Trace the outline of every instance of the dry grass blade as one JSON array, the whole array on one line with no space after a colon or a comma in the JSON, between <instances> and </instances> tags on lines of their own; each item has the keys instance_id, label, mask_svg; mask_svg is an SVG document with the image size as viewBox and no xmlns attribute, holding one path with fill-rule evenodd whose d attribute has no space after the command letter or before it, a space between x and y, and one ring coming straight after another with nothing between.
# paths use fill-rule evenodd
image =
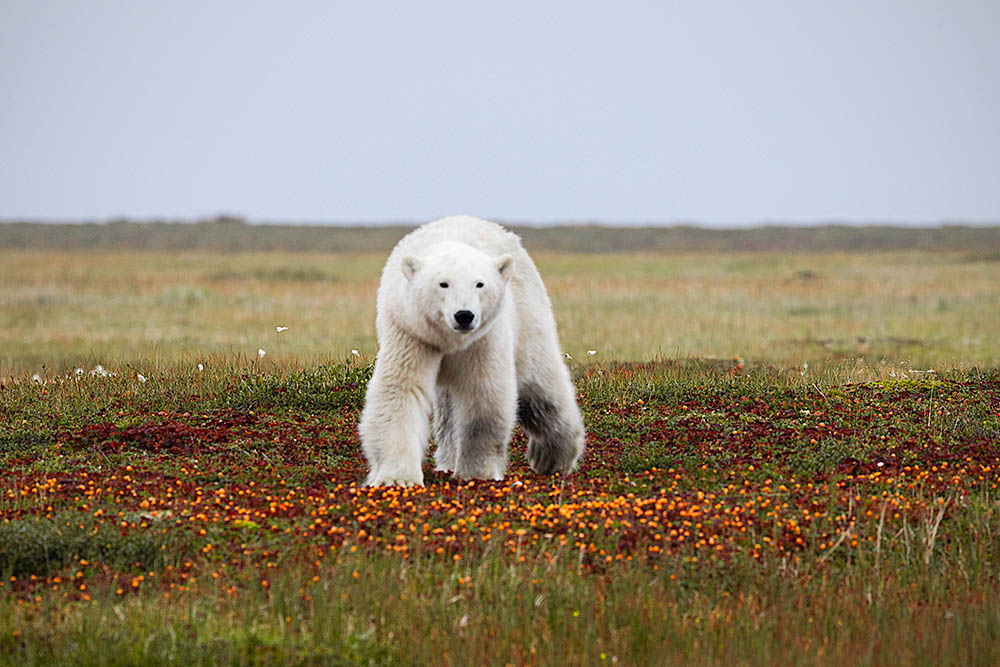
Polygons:
<instances>
[{"instance_id":1,"label":"dry grass blade","mask_svg":"<svg viewBox=\"0 0 1000 667\"><path fill-rule=\"evenodd\" d=\"M936 515L934 516L933 509L929 509L924 528L924 564L929 565L933 553L938 531L947 508L951 502L951 498L949 498L941 503Z\"/></svg>"}]
</instances>

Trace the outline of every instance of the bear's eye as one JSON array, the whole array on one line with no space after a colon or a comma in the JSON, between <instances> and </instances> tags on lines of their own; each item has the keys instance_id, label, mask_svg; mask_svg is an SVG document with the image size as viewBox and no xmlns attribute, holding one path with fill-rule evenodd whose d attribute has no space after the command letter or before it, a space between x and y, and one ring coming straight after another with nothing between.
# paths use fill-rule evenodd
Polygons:
<instances>
[{"instance_id":1,"label":"bear's eye","mask_svg":"<svg viewBox=\"0 0 1000 667\"><path fill-rule=\"evenodd\" d=\"M484 287L484 283L482 282L477 282L476 287L478 288L482 288Z\"/></svg>"},{"instance_id":2,"label":"bear's eye","mask_svg":"<svg viewBox=\"0 0 1000 667\"><path fill-rule=\"evenodd\" d=\"M448 288L449 286L450 285L446 282L442 282L438 285L442 288Z\"/></svg>"}]
</instances>

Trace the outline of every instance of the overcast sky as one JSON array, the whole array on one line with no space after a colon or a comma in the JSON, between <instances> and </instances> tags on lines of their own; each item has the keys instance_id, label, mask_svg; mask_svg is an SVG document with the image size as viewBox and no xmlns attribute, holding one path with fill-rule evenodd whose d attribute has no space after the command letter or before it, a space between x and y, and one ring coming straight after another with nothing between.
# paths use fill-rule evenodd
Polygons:
<instances>
[{"instance_id":1,"label":"overcast sky","mask_svg":"<svg viewBox=\"0 0 1000 667\"><path fill-rule=\"evenodd\" d=\"M0 219L201 218L227 211L257 221L420 221L459 211L509 221L695 222L721 224L785 221L1000 222L1000 3L995 0L616 2L186 2L1 0L0 10Z\"/></svg>"}]
</instances>

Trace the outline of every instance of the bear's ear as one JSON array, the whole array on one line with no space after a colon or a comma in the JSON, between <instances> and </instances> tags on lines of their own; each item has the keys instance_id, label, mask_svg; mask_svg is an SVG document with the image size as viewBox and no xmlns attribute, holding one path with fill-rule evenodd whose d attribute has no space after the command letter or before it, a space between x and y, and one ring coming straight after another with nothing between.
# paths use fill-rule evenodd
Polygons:
<instances>
[{"instance_id":1,"label":"bear's ear","mask_svg":"<svg viewBox=\"0 0 1000 667\"><path fill-rule=\"evenodd\" d=\"M498 272L504 280L508 280L512 276L514 265L514 258L509 254L505 254L495 259L495 264Z\"/></svg>"},{"instance_id":2,"label":"bear's ear","mask_svg":"<svg viewBox=\"0 0 1000 667\"><path fill-rule=\"evenodd\" d=\"M407 280L410 280L419 269L421 265L420 260L412 256L405 256L402 261L402 271Z\"/></svg>"}]
</instances>

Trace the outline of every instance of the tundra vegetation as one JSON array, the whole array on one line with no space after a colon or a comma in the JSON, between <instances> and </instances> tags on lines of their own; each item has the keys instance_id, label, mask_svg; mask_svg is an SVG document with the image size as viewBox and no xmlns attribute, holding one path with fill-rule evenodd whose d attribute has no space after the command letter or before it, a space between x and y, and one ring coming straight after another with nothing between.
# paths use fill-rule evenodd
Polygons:
<instances>
[{"instance_id":1,"label":"tundra vegetation","mask_svg":"<svg viewBox=\"0 0 1000 667\"><path fill-rule=\"evenodd\" d=\"M527 229L525 238L550 290L588 430L587 451L578 472L563 478L534 475L524 460L525 436L515 433L510 470L503 482L457 482L426 467L424 488L366 488L356 426L374 354L374 292L385 253L403 229L259 228L227 220L197 225L63 225L0 225L0 662L15 664L999 664L1000 640L1000 243L996 229L890 230L876 228L719 232L688 229L628 231L580 227L571 248L562 234Z\"/></svg>"}]
</instances>

